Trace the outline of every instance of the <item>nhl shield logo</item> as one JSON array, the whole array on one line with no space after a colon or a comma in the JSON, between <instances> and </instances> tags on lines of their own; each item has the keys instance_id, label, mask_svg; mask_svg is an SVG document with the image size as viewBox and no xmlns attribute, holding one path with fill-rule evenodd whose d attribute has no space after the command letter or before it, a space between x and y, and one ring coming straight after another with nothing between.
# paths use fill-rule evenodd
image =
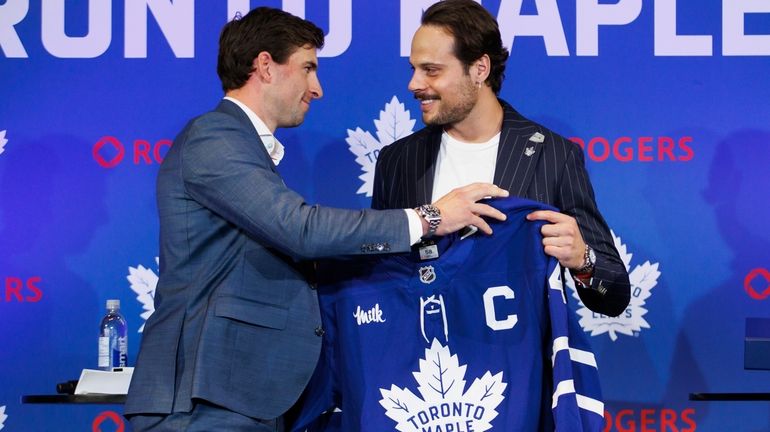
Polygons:
<instances>
[{"instance_id":1,"label":"nhl shield logo","mask_svg":"<svg viewBox=\"0 0 770 432\"><path fill-rule=\"evenodd\" d=\"M433 266L424 266L419 269L419 275L421 283L429 284L436 280L436 276L435 271Z\"/></svg>"}]
</instances>

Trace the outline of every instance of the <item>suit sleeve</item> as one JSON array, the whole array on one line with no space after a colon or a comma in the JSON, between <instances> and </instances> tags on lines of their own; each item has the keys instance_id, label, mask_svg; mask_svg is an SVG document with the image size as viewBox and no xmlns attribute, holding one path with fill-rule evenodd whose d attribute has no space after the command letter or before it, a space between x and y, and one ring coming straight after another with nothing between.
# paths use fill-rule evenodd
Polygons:
<instances>
[{"instance_id":1,"label":"suit sleeve","mask_svg":"<svg viewBox=\"0 0 770 432\"><path fill-rule=\"evenodd\" d=\"M407 219L403 210L374 211L370 210L342 210L307 204L300 195L288 188L276 172L259 139L230 116L219 113L213 113L193 124L183 142L182 173L186 191L193 199L247 233L261 243L279 250L298 259L372 252L396 252L409 250L409 237Z\"/></svg>"},{"instance_id":2,"label":"suit sleeve","mask_svg":"<svg viewBox=\"0 0 770 432\"><path fill-rule=\"evenodd\" d=\"M563 212L575 218L585 242L594 249L597 259L591 286L587 288L578 288L578 293L585 306L594 311L611 316L616 316L622 313L630 302L630 285L627 271L616 249L608 226L597 208L593 191L584 162L583 154L577 146L571 145L564 168L564 175L559 186L560 201L559 206Z\"/></svg>"}]
</instances>

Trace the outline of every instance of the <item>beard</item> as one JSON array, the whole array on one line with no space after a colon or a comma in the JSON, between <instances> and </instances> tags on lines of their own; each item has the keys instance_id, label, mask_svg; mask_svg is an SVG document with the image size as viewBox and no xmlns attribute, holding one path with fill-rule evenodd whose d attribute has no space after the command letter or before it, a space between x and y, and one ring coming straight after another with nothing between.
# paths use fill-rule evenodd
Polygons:
<instances>
[{"instance_id":1,"label":"beard","mask_svg":"<svg viewBox=\"0 0 770 432\"><path fill-rule=\"evenodd\" d=\"M465 119L475 106L478 99L478 88L469 80L457 86L456 92L452 96L452 100L447 100L437 95L415 95L419 100L430 99L439 101L438 111L432 116L428 113L423 113L423 121L426 125L433 126L445 126L451 124L457 123Z\"/></svg>"}]
</instances>

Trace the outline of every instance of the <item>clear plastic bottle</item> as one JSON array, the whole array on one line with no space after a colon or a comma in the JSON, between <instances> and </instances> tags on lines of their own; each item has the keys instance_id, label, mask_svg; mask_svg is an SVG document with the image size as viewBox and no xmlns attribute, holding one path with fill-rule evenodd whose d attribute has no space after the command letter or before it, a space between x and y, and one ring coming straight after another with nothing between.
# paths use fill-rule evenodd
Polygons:
<instances>
[{"instance_id":1,"label":"clear plastic bottle","mask_svg":"<svg viewBox=\"0 0 770 432\"><path fill-rule=\"evenodd\" d=\"M127 324L125 319L120 312L120 300L112 299L106 302L107 313L101 321L100 327L98 349L98 368L104 370L110 370L115 367L124 367L128 366L127 359L128 352L127 339Z\"/></svg>"}]
</instances>

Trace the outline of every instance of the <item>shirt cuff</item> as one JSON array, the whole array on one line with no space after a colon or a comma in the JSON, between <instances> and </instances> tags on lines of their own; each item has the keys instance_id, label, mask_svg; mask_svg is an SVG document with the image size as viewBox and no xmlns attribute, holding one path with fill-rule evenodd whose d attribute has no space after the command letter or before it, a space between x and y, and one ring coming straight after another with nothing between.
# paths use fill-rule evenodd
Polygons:
<instances>
[{"instance_id":1,"label":"shirt cuff","mask_svg":"<svg viewBox=\"0 0 770 432\"><path fill-rule=\"evenodd\" d=\"M407 215L409 227L410 245L414 245L418 243L421 239L423 234L423 229L422 222L420 217L414 209L404 209Z\"/></svg>"}]
</instances>

